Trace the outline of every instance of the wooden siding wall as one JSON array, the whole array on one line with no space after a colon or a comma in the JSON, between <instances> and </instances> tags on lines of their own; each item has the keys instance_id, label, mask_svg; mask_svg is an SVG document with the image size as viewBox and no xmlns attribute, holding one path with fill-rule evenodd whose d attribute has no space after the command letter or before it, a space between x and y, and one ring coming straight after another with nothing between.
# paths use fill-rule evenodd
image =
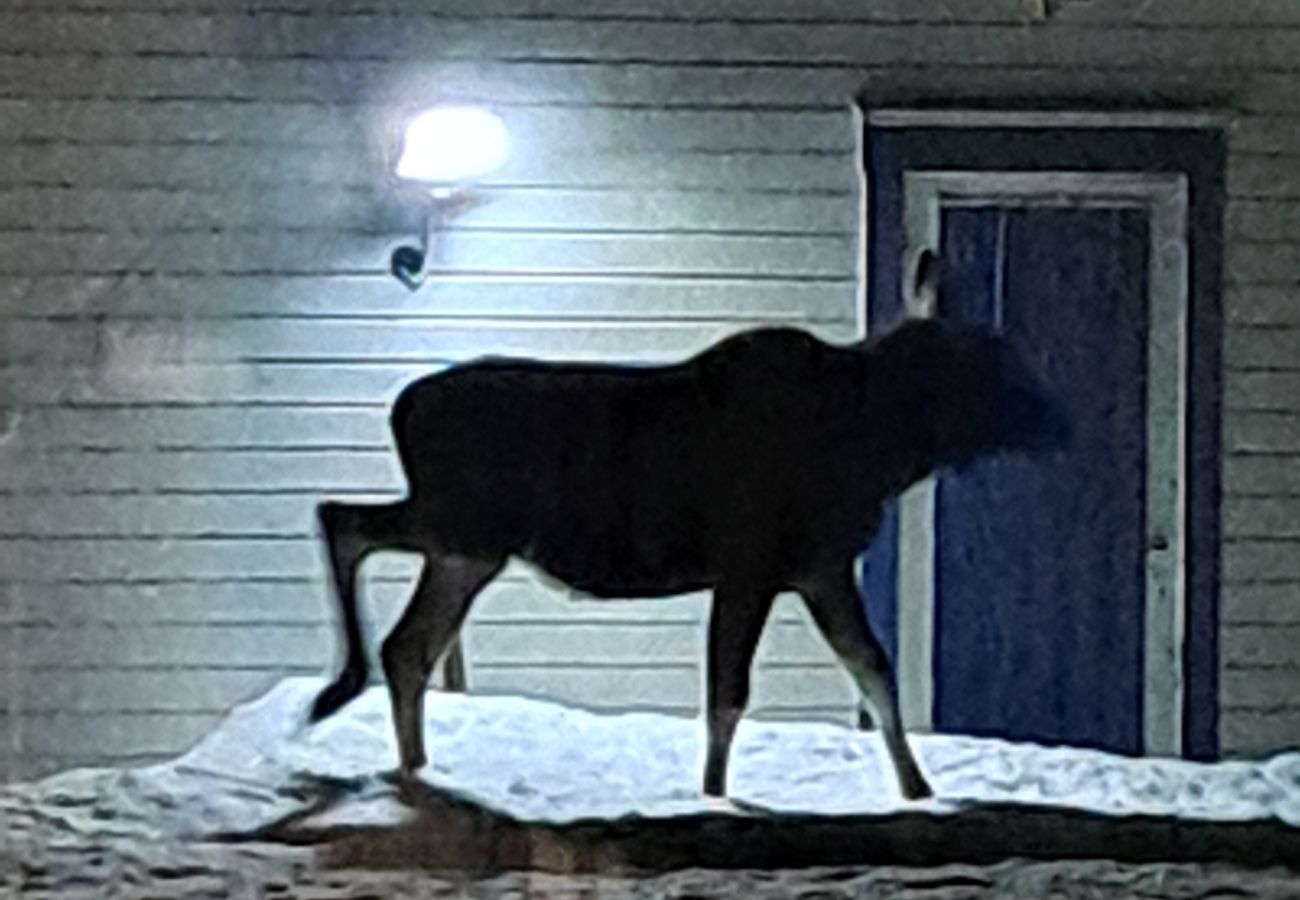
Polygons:
<instances>
[{"instance_id":1,"label":"wooden siding wall","mask_svg":"<svg viewBox=\"0 0 1300 900\"><path fill-rule=\"evenodd\" d=\"M173 752L200 736L225 709L290 673L322 673L335 643L311 512L321 496L384 495L400 488L385 432L385 402L409 376L488 351L589 358L672 359L753 322L791 322L840 338L856 334L860 313L856 93L878 77L960 91L1123 92L1159 103L1163 90L1218 90L1231 104L1228 231L1223 738L1227 750L1249 752L1300 742L1300 225L1300 10L1291 0L1063 1L1051 22L1029 23L1021 0L956 3L933 0L506 0L0 0L0 693L0 767L13 776L79 763L121 763ZM698 705L701 599L576 608L519 575L505 579L478 608L469 637L474 685L692 712ZM452 224L435 261L441 275L412 295L385 273L390 248L413 237L418 214L387 182L389 144L406 115L437 99L484 103L504 116L515 142L511 159ZM766 637L760 701L771 714L844 713L845 681L791 605ZM414 569L396 558L371 570L374 619L390 621Z\"/></svg>"}]
</instances>

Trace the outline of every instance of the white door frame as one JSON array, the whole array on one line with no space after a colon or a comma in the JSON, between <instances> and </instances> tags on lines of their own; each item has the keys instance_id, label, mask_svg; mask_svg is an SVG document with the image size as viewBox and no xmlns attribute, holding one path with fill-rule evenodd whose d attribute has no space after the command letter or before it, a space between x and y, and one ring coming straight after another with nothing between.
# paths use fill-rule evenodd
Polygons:
<instances>
[{"instance_id":1,"label":"white door frame","mask_svg":"<svg viewBox=\"0 0 1300 900\"><path fill-rule=\"evenodd\" d=\"M942 208L955 206L1140 208L1148 211L1150 226L1148 321L1144 685L1144 747L1147 754L1182 755L1183 653L1185 626L1185 548L1184 513L1186 489L1185 433L1187 412L1188 321L1187 180L1182 174L1129 173L917 170L903 173L904 223L909 265L923 249L938 250ZM903 722L910 730L927 731L933 727L935 584L934 479L927 479L900 497L898 601L898 684Z\"/></svg>"}]
</instances>

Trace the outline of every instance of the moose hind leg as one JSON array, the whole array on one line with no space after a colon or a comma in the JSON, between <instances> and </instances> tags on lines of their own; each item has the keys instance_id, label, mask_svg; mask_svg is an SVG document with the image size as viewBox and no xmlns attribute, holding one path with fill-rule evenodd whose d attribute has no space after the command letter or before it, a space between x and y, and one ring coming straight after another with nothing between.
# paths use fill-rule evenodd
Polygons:
<instances>
[{"instance_id":1,"label":"moose hind leg","mask_svg":"<svg viewBox=\"0 0 1300 900\"><path fill-rule=\"evenodd\" d=\"M752 661L775 595L768 591L725 585L715 591L711 608L707 654L707 744L703 789L707 796L722 797L726 792L727 770L730 746L736 729L748 702Z\"/></svg>"},{"instance_id":2,"label":"moose hind leg","mask_svg":"<svg viewBox=\"0 0 1300 900\"><path fill-rule=\"evenodd\" d=\"M442 677L442 689L448 692L465 693L468 688L468 682L464 652L460 638L458 637L450 641L450 646L443 658L441 671Z\"/></svg>"},{"instance_id":3,"label":"moose hind leg","mask_svg":"<svg viewBox=\"0 0 1300 900\"><path fill-rule=\"evenodd\" d=\"M402 772L409 775L426 763L423 742L424 696L429 676L435 663L459 631L474 597L501 568L503 561L479 559L427 551L425 565L414 594L402 616L383 644L381 655L389 688Z\"/></svg>"},{"instance_id":4,"label":"moose hind leg","mask_svg":"<svg viewBox=\"0 0 1300 900\"><path fill-rule=\"evenodd\" d=\"M889 665L883 649L873 636L860 597L847 570L843 577L828 577L801 590L813 619L854 680L881 733L903 796L914 800L932 796L932 791L909 748L902 727L896 699L890 683Z\"/></svg>"},{"instance_id":5,"label":"moose hind leg","mask_svg":"<svg viewBox=\"0 0 1300 900\"><path fill-rule=\"evenodd\" d=\"M345 640L345 662L339 675L315 699L310 716L311 722L319 721L333 714L361 693L368 679L368 667L357 599L357 577L363 560L374 551L403 545L407 538L407 503L403 501L394 504L369 505L328 502L320 504L317 513L325 543Z\"/></svg>"}]
</instances>

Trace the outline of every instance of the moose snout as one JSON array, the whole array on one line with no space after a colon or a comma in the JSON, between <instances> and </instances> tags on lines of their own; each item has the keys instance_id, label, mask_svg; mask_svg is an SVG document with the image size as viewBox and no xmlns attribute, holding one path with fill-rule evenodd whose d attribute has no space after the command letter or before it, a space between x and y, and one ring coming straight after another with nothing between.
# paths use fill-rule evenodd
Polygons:
<instances>
[{"instance_id":1,"label":"moose snout","mask_svg":"<svg viewBox=\"0 0 1300 900\"><path fill-rule=\"evenodd\" d=\"M1073 424L1065 405L1060 398L1049 392L1021 387L1017 387L1009 391L1003 402L1003 421L1004 433L1012 447L1032 452L1048 452L1066 449L1072 443L1074 431Z\"/></svg>"}]
</instances>

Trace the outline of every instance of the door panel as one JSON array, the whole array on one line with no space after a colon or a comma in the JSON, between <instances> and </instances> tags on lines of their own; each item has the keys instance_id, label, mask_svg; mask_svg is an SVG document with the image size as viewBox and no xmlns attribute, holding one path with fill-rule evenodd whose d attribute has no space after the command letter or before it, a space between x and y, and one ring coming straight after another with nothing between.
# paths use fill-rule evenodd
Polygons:
<instances>
[{"instance_id":1,"label":"door panel","mask_svg":"<svg viewBox=\"0 0 1300 900\"><path fill-rule=\"evenodd\" d=\"M935 506L935 727L940 730L1090 746L1137 754L1142 749L1146 343L1147 252L1148 218L1144 209L956 207L943 210L940 245L946 263L942 315L966 322L996 325L1021 344L1041 376L1064 400L1077 430L1070 450L1049 458L996 458L939 478Z\"/></svg>"}]
</instances>

